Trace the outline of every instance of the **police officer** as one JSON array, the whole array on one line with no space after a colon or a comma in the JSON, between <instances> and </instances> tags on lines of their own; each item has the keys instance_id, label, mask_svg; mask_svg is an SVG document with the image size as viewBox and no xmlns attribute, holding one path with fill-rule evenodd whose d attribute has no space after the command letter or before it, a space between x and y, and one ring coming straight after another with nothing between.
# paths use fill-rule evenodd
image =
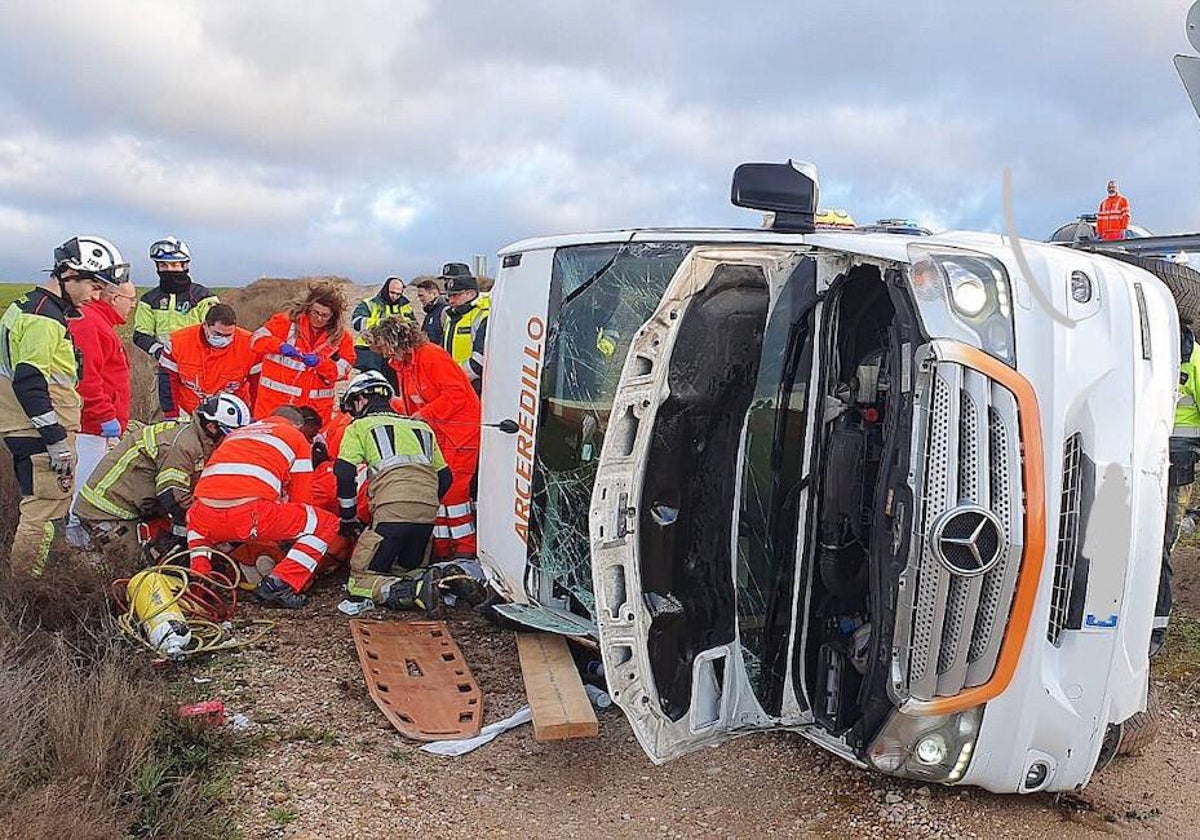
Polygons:
<instances>
[{"instance_id":1,"label":"police officer","mask_svg":"<svg viewBox=\"0 0 1200 840\"><path fill-rule=\"evenodd\" d=\"M73 237L54 250L54 264L46 281L10 305L0 321L0 433L11 453L22 494L19 519L9 562L16 571L41 576L55 536L71 505L76 459L74 436L80 430L82 401L76 389L79 379L79 358L67 327L68 318L79 317L79 306L98 297L103 285L120 285L129 279L129 267L114 244L96 235Z\"/></svg>"},{"instance_id":2,"label":"police officer","mask_svg":"<svg viewBox=\"0 0 1200 840\"><path fill-rule=\"evenodd\" d=\"M1190 325L1181 325L1182 344L1179 395L1176 407L1174 426L1169 442L1170 464L1168 479L1167 517L1158 593L1150 645L1150 655L1154 656L1160 651L1165 641L1172 604L1172 576L1171 557L1179 535L1181 518L1191 496L1197 458L1200 453L1200 347L1196 346Z\"/></svg>"},{"instance_id":3,"label":"police officer","mask_svg":"<svg viewBox=\"0 0 1200 840\"><path fill-rule=\"evenodd\" d=\"M471 275L469 267L461 263L448 263L443 266L442 274L439 279L443 281L448 304L442 315L443 345L466 374L477 394L481 393L484 364L484 347L490 304L489 296L481 294L478 279Z\"/></svg>"},{"instance_id":4,"label":"police officer","mask_svg":"<svg viewBox=\"0 0 1200 840\"><path fill-rule=\"evenodd\" d=\"M190 275L190 249L186 243L173 236L168 236L150 245L149 256L155 264L159 285L143 295L135 309L133 343L151 356L158 366L158 393L160 406L165 417L174 419L179 413L174 403L169 373L173 369L170 357L164 352L170 348L170 334L181 328L201 323L210 307L219 302L216 294L201 284L192 282Z\"/></svg>"}]
</instances>

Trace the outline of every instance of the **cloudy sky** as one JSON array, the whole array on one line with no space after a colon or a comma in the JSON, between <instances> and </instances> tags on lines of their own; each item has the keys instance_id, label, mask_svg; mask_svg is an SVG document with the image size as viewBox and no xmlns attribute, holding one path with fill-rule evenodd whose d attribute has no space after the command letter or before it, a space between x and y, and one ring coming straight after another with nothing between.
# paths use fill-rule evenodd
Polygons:
<instances>
[{"instance_id":1,"label":"cloudy sky","mask_svg":"<svg viewBox=\"0 0 1200 840\"><path fill-rule=\"evenodd\" d=\"M742 160L809 159L821 168L824 205L848 209L858 220L907 215L932 226L999 229L1001 172L1008 165L1014 172L1018 227L1041 239L1063 220L1096 207L1108 177L1119 176L1137 221L1160 233L1200 229L1200 125L1170 64L1173 53L1190 51L1182 25L1190 0L1094 0L743 2L381 0L377 2L81 0L77 2L5 3L0 9L0 280L25 280L45 266L54 245L79 231L105 234L124 250L142 284L152 277L146 246L169 231L191 242L195 277L216 285L243 283L258 276L339 273L367 283L390 272L425 273L527 236L602 227L679 224L756 225L756 216L728 206L729 173Z\"/></svg>"}]
</instances>

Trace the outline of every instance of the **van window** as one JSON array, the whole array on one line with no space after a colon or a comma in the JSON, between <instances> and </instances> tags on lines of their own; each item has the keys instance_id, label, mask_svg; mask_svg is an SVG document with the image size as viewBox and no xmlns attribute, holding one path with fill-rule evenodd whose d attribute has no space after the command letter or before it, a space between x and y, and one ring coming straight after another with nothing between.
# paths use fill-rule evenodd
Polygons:
<instances>
[{"instance_id":1,"label":"van window","mask_svg":"<svg viewBox=\"0 0 1200 840\"><path fill-rule=\"evenodd\" d=\"M528 565L541 570L591 616L594 610L590 564L588 516L600 451L628 347L636 331L652 315L672 277L694 244L677 242L585 245L557 249L553 263L548 315L549 329L540 395L539 423L534 456L534 475L528 546Z\"/></svg>"}]
</instances>

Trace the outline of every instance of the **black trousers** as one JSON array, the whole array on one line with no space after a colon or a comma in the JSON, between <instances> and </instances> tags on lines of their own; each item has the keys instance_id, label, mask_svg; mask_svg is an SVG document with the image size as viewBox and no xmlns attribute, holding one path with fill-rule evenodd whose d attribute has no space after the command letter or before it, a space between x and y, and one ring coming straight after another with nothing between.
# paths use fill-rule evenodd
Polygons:
<instances>
[{"instance_id":1,"label":"black trousers","mask_svg":"<svg viewBox=\"0 0 1200 840\"><path fill-rule=\"evenodd\" d=\"M390 574L394 566L398 566L405 570L411 570L421 566L433 529L433 524L400 523L390 522L371 526L371 530L375 531L381 538L367 567L370 572L383 575Z\"/></svg>"}]
</instances>

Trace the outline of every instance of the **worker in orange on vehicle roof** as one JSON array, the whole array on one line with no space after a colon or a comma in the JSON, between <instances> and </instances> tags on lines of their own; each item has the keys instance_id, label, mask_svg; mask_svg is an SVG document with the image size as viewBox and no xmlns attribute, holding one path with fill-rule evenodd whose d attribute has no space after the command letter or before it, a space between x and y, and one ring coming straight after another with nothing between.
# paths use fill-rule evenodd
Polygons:
<instances>
[{"instance_id":1,"label":"worker in orange on vehicle roof","mask_svg":"<svg viewBox=\"0 0 1200 840\"><path fill-rule=\"evenodd\" d=\"M283 560L256 586L255 595L265 602L289 608L300 608L306 601L303 595L338 529L338 517L312 505L312 498L311 426L307 426L302 410L284 405L271 416L228 434L213 453L194 488L194 502L187 515L188 543L194 568L205 572L210 561L202 548L229 541L294 541Z\"/></svg>"},{"instance_id":2,"label":"worker in orange on vehicle roof","mask_svg":"<svg viewBox=\"0 0 1200 840\"><path fill-rule=\"evenodd\" d=\"M232 306L218 303L208 310L202 323L184 327L171 334L169 349L165 350L159 364L168 371L174 402L178 409L190 415L207 398L224 393L236 395L249 405L253 403L252 369L259 363L261 354L251 347L252 337L250 331L237 326L237 315Z\"/></svg>"},{"instance_id":3,"label":"worker in orange on vehicle roof","mask_svg":"<svg viewBox=\"0 0 1200 840\"><path fill-rule=\"evenodd\" d=\"M316 410L325 424L329 421L334 403L334 386L338 380L348 378L356 360L352 337L345 325L347 301L340 284L330 281L309 282L305 296L295 302L288 311L275 314L253 334L252 347L264 357L253 409L256 417L266 416L282 405L310 406Z\"/></svg>"},{"instance_id":4,"label":"worker in orange on vehicle roof","mask_svg":"<svg viewBox=\"0 0 1200 840\"><path fill-rule=\"evenodd\" d=\"M475 520L470 488L478 463L481 414L480 401L465 372L444 349L429 342L419 324L394 318L385 320L367 332L372 348L383 355L397 372L399 387L397 397L402 414L425 421L433 430L453 477L453 481L438 507L433 534L433 555L436 560L474 559L476 552Z\"/></svg>"},{"instance_id":5,"label":"worker in orange on vehicle roof","mask_svg":"<svg viewBox=\"0 0 1200 840\"><path fill-rule=\"evenodd\" d=\"M1127 198L1120 194L1117 181L1113 179L1107 183L1107 195L1102 201L1099 207L1096 226L1098 238L1102 240L1116 240L1125 238L1130 221L1130 207Z\"/></svg>"}]
</instances>

